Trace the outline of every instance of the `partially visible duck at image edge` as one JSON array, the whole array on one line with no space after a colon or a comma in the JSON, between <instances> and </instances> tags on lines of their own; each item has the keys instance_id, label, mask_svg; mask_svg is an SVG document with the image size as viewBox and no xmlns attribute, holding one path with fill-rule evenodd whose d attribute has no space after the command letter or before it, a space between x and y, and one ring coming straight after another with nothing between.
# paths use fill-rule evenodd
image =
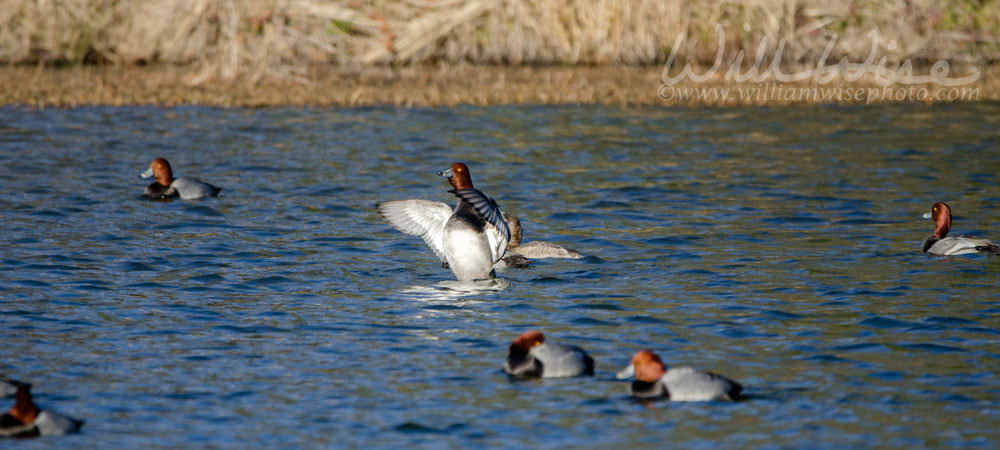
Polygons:
<instances>
[{"instance_id":1,"label":"partially visible duck at image edge","mask_svg":"<svg viewBox=\"0 0 1000 450\"><path fill-rule=\"evenodd\" d=\"M923 218L933 219L936 224L934 232L925 239L922 248L923 252L936 255L958 255L976 253L983 253L1000 254L1000 246L986 239L960 236L956 237L946 237L951 228L952 216L950 207L945 202L937 202L932 207L931 212L923 214Z\"/></svg>"},{"instance_id":2,"label":"partially visible duck at image edge","mask_svg":"<svg viewBox=\"0 0 1000 450\"><path fill-rule=\"evenodd\" d=\"M206 197L216 197L222 189L191 177L182 177L174 179L169 162L163 158L156 158L150 164L147 170L140 174L140 178L147 178L154 177L155 181L145 188L144 196L153 199L160 199L176 197L186 200L191 200Z\"/></svg>"},{"instance_id":3,"label":"partially visible duck at image edge","mask_svg":"<svg viewBox=\"0 0 1000 450\"><path fill-rule=\"evenodd\" d=\"M447 265L459 281L487 280L494 277L493 267L505 254L510 238L510 231L499 205L491 198L474 187L468 167L462 163L454 163L448 170L438 172L439 176L447 177L453 189L449 191L460 199L454 210L444 203L418 199L396 200L378 203L375 208L383 218L396 229L406 234L420 236L435 253L441 261Z\"/></svg>"},{"instance_id":4,"label":"partially visible duck at image edge","mask_svg":"<svg viewBox=\"0 0 1000 450\"><path fill-rule=\"evenodd\" d=\"M700 371L689 367L667 368L656 354L646 349L636 353L627 367L616 374L617 379L637 378L628 389L629 395L640 399L668 399L672 401L696 401L735 400L743 389L740 384L724 376L709 372Z\"/></svg>"},{"instance_id":5,"label":"partially visible duck at image edge","mask_svg":"<svg viewBox=\"0 0 1000 450\"><path fill-rule=\"evenodd\" d=\"M39 408L33 401L30 384L24 383L4 377L0 377L4 393L14 389L15 405L8 411L0 416L0 437L8 437L21 438L41 436L60 435L78 432L84 422L58 414L49 410Z\"/></svg>"},{"instance_id":6,"label":"partially visible duck at image edge","mask_svg":"<svg viewBox=\"0 0 1000 450\"><path fill-rule=\"evenodd\" d=\"M543 334L535 329L519 335L510 345L507 358L503 365L503 371L508 374L519 377L528 378L545 378L572 377L594 374L594 360L583 350L579 347L553 343L547 343Z\"/></svg>"}]
</instances>

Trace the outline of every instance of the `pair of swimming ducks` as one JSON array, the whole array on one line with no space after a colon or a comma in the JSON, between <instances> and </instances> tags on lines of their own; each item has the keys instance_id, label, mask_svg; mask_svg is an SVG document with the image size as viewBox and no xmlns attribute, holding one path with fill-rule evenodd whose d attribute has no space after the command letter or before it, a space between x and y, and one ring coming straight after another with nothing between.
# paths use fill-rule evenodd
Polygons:
<instances>
[{"instance_id":1,"label":"pair of swimming ducks","mask_svg":"<svg viewBox=\"0 0 1000 450\"><path fill-rule=\"evenodd\" d=\"M724 376L687 367L668 369L656 354L646 349L635 353L627 367L616 374L617 379L636 378L627 391L630 396L642 399L666 399L674 401L700 401L735 400L743 389L740 384ZM524 333L515 339L510 346L507 358L503 366L504 372L517 377L532 378L574 377L584 375L594 375L594 360L580 347L552 343L548 343L541 332L533 330Z\"/></svg>"}]
</instances>

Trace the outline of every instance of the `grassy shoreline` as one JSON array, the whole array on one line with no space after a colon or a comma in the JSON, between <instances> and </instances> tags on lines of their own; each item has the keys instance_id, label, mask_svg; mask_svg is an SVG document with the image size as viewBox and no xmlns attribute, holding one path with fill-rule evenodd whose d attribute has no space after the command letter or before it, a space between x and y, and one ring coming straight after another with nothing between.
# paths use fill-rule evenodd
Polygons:
<instances>
[{"instance_id":1,"label":"grassy shoreline","mask_svg":"<svg viewBox=\"0 0 1000 450\"><path fill-rule=\"evenodd\" d=\"M1000 36L1000 3L971 0L715 0L695 3L682 0L581 0L570 2L550 0L242 0L73 0L54 2L11 0L0 11L0 104L37 106L120 105L213 105L222 106L323 105L352 106L383 105L419 106L469 104L752 105L760 104L925 102L962 100L995 101L1000 99ZM733 83L718 77L705 82L660 86L661 67L670 59L708 67L718 60L735 67L777 65L783 72L846 61L855 66L913 67L916 74L927 74L936 64L983 67L982 78L961 95L935 96L938 86L896 84L883 94L871 78L817 85L814 78L794 83Z\"/></svg>"},{"instance_id":2,"label":"grassy shoreline","mask_svg":"<svg viewBox=\"0 0 1000 450\"><path fill-rule=\"evenodd\" d=\"M592 104L622 106L726 106L810 104L854 104L907 102L930 103L954 101L1000 101L1000 64L982 67L979 81L960 88L976 92L976 98L951 100L933 98L935 90L946 89L936 85L890 85L890 98L868 98L869 94L885 95L887 91L870 80L846 82L839 78L822 86L812 81L761 84L728 82L720 79L697 83L686 80L668 87L661 87L661 67L545 66L484 66L480 65L380 67L349 69L333 66L310 66L294 79L270 77L252 82L239 80L199 79L198 74L183 66L102 66L85 65L61 68L34 66L0 66L0 105L18 105L34 107L59 107L147 105L167 106L194 105L229 107L259 107L287 105L344 107L390 105L409 107L431 106L525 104ZM813 87L823 94L840 92L840 97L828 98L799 97ZM920 99L913 94L921 88L927 89L929 98ZM861 99L846 93L864 93Z\"/></svg>"}]
</instances>

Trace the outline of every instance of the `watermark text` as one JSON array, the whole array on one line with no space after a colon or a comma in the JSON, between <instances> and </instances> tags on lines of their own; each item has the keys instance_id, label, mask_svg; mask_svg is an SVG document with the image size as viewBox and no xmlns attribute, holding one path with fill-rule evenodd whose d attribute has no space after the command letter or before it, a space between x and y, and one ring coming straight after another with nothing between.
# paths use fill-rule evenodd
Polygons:
<instances>
[{"instance_id":1,"label":"watermark text","mask_svg":"<svg viewBox=\"0 0 1000 450\"><path fill-rule=\"evenodd\" d=\"M762 83L760 84L747 84L730 87L716 87L661 84L658 90L658 97L664 101L724 104L745 104L782 102L789 103L862 103L866 104L888 102L933 102L980 101L980 87L947 87L901 86L858 87L850 86L799 87L784 85L780 83Z\"/></svg>"},{"instance_id":2,"label":"watermark text","mask_svg":"<svg viewBox=\"0 0 1000 450\"><path fill-rule=\"evenodd\" d=\"M816 84L827 85L839 77L845 82L853 82L867 75L873 76L875 84L881 87L897 85L922 85L933 84L946 87L953 87L971 84L980 78L981 72L974 67L969 74L962 77L951 77L951 65L947 61L939 60L931 65L927 74L916 74L909 58L890 65L886 56L878 57L882 37L876 28L869 33L871 40L870 52L863 62L852 62L844 55L837 64L826 64L837 42L836 34L827 44L815 67L785 74L781 67L786 42L784 38L779 41L769 64L764 63L769 41L765 35L759 42L754 60L747 68L744 63L745 53L742 49L729 61L727 70L721 75L725 51L722 43L727 42L722 24L715 24L719 45L713 65L703 73L698 73L688 62L678 73L671 75L672 69L678 49L683 48L684 33L679 33L661 74L662 86L673 86L685 80L696 83L722 79L730 82L763 84L772 82L785 83L810 80ZM890 40L885 48L891 51L898 47L896 40ZM947 99L953 94L947 90L944 95ZM744 30L750 32L750 26L744 23ZM936 94L927 91L927 99ZM862 94L864 98L872 98L870 94ZM858 95L852 91L851 96Z\"/></svg>"}]
</instances>

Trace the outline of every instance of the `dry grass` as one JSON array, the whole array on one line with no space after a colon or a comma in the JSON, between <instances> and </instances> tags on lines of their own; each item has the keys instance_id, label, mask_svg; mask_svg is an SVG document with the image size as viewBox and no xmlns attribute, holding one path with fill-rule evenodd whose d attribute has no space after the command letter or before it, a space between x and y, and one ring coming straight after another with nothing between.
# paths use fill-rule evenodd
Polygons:
<instances>
[{"instance_id":1,"label":"dry grass","mask_svg":"<svg viewBox=\"0 0 1000 450\"><path fill-rule=\"evenodd\" d=\"M869 53L871 30L878 29L883 38L881 52L890 62L910 58L920 63L940 59L981 65L1000 60L1000 2L987 0L720 0L701 2L677 0L337 0L4 0L0 13L0 62L15 64L53 64L106 63L122 66L150 64L184 65L184 80L193 86L213 79L258 81L273 78L307 82L311 65L330 64L350 69L382 64L405 65L434 62L523 65L649 65L664 62L679 33L687 38L678 50L679 59L711 64L718 41L714 29L716 22L727 30L724 45L731 57L740 49L753 56L761 40L767 39L770 58L781 39L785 39L783 64L813 64L821 58L827 43L836 38L830 61L846 55L857 61Z\"/></svg>"},{"instance_id":2,"label":"dry grass","mask_svg":"<svg viewBox=\"0 0 1000 450\"><path fill-rule=\"evenodd\" d=\"M508 66L504 67L479 65L439 66L374 67L356 70L327 65L307 67L301 74L306 83L269 76L254 84L215 78L193 87L181 82L187 75L187 68L179 66L114 67L89 65L52 69L23 66L0 67L0 78L8 82L7 87L0 89L0 105L27 105L35 107L72 107L88 105L151 105L170 106L191 104L229 107L242 106L254 107L275 105L350 106L394 105L403 106L526 104L599 104L619 106L634 105L779 105L820 102L779 98L761 99L757 98L720 100L711 96L663 99L658 96L660 68L653 66L627 67ZM966 88L978 90L981 101L1000 101L1000 65L984 68L982 79ZM676 89L734 89L740 85L717 80L699 84L680 83ZM879 88L868 80L849 83L845 88ZM817 86L810 82L783 84L786 89L811 88ZM865 103L867 99L842 98L822 103Z\"/></svg>"}]
</instances>

